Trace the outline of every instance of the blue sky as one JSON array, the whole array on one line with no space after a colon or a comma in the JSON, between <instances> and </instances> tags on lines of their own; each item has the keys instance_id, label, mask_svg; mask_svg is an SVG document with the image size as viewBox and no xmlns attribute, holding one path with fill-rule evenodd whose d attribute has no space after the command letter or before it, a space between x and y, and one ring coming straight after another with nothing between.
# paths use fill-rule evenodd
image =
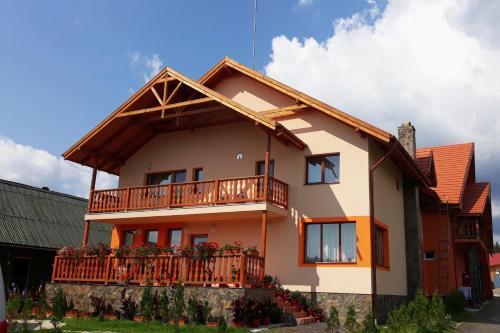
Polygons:
<instances>
[{"instance_id":1,"label":"blue sky","mask_svg":"<svg viewBox=\"0 0 500 333\"><path fill-rule=\"evenodd\" d=\"M157 54L164 64L196 79L226 55L246 64L251 64L251 43L253 0L200 1L1 1L0 6L0 35L1 45L0 68L0 90L1 110L0 135L8 137L18 143L32 145L58 155L113 110L130 95L132 89L138 89L143 83L144 64L131 65L131 56L140 53L144 59ZM365 1L319 1L308 6L299 6L297 0L283 1L260 0L258 10L257 45L256 68L262 68L270 59L272 38L279 35L304 37L313 36L322 40L332 33L332 23L336 18L348 16L368 6Z\"/></svg>"}]
</instances>

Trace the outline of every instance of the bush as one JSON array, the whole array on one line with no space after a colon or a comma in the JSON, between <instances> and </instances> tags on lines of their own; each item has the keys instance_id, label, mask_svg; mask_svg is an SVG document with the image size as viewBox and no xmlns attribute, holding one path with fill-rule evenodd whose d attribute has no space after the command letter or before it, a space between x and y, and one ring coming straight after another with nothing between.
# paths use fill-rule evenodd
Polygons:
<instances>
[{"instance_id":1,"label":"bush","mask_svg":"<svg viewBox=\"0 0 500 333\"><path fill-rule=\"evenodd\" d=\"M152 287L150 286L146 286L143 290L143 291L140 304L140 313L144 320L144 321L148 322L154 319L155 310L154 297L152 291Z\"/></svg>"},{"instance_id":2,"label":"bush","mask_svg":"<svg viewBox=\"0 0 500 333\"><path fill-rule=\"evenodd\" d=\"M455 290L444 297L443 300L445 306L446 312L452 316L452 318L455 318L463 312L464 310L465 305L466 301L464 296L462 292Z\"/></svg>"},{"instance_id":3,"label":"bush","mask_svg":"<svg viewBox=\"0 0 500 333\"><path fill-rule=\"evenodd\" d=\"M447 332L453 329L454 325L450 316L446 314L445 307L442 298L435 293L431 299L429 299L419 290L412 301L391 312L387 323L390 332L424 332L429 333L436 332Z\"/></svg>"},{"instance_id":4,"label":"bush","mask_svg":"<svg viewBox=\"0 0 500 333\"><path fill-rule=\"evenodd\" d=\"M335 306L333 304L330 308L328 316L326 323L327 324L326 331L329 332L338 332L340 327L339 313Z\"/></svg>"},{"instance_id":5,"label":"bush","mask_svg":"<svg viewBox=\"0 0 500 333\"><path fill-rule=\"evenodd\" d=\"M122 319L133 320L133 319L137 312L137 308L136 304L132 299L131 295L130 294L127 298L126 295L126 291L125 288L122 292L121 297L121 312L120 316Z\"/></svg>"},{"instance_id":6,"label":"bush","mask_svg":"<svg viewBox=\"0 0 500 333\"><path fill-rule=\"evenodd\" d=\"M353 304L351 304L348 308L348 309L345 322L344 321L344 326L349 332L353 332L359 328L359 325L356 320L356 313L355 308Z\"/></svg>"},{"instance_id":7,"label":"bush","mask_svg":"<svg viewBox=\"0 0 500 333\"><path fill-rule=\"evenodd\" d=\"M167 289L163 289L165 290L162 290L159 296L158 305L158 315L159 319L163 322L168 322L170 318L170 298L169 293Z\"/></svg>"},{"instance_id":8,"label":"bush","mask_svg":"<svg viewBox=\"0 0 500 333\"><path fill-rule=\"evenodd\" d=\"M95 296L91 295L90 297L92 310L91 312L92 316L96 317L100 320L104 320L104 317L106 313L107 308L106 301L104 297Z\"/></svg>"},{"instance_id":9,"label":"bush","mask_svg":"<svg viewBox=\"0 0 500 333\"><path fill-rule=\"evenodd\" d=\"M204 301L203 303L199 302L192 296L188 299L188 306L187 311L190 322L201 325L205 325L207 321L209 315L211 311L208 301Z\"/></svg>"},{"instance_id":10,"label":"bush","mask_svg":"<svg viewBox=\"0 0 500 333\"><path fill-rule=\"evenodd\" d=\"M54 329L57 329L60 322L61 322L65 315L68 308L66 301L66 298L63 289L59 288L58 288L55 293L54 297L52 301L52 310L53 314L50 320L54 327Z\"/></svg>"},{"instance_id":11,"label":"bush","mask_svg":"<svg viewBox=\"0 0 500 333\"><path fill-rule=\"evenodd\" d=\"M376 333L380 332L380 330L375 323L375 318L372 312L370 311L371 312L367 313L362 323L362 327L361 332L366 333Z\"/></svg>"},{"instance_id":12,"label":"bush","mask_svg":"<svg viewBox=\"0 0 500 333\"><path fill-rule=\"evenodd\" d=\"M176 332L180 332L179 326L179 322L182 318L185 310L184 293L184 287L182 284L178 284L173 287L173 297L172 297L170 313L173 320Z\"/></svg>"}]
</instances>

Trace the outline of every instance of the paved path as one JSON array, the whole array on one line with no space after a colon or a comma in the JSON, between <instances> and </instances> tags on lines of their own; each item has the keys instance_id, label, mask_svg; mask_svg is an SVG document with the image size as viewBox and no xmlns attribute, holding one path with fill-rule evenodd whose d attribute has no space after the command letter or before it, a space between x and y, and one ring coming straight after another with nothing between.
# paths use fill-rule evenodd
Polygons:
<instances>
[{"instance_id":1,"label":"paved path","mask_svg":"<svg viewBox=\"0 0 500 333\"><path fill-rule=\"evenodd\" d=\"M478 312L473 312L469 314L469 318L464 322L459 325L458 331L464 333L496 333L500 332L500 295L497 295L487 304Z\"/></svg>"}]
</instances>

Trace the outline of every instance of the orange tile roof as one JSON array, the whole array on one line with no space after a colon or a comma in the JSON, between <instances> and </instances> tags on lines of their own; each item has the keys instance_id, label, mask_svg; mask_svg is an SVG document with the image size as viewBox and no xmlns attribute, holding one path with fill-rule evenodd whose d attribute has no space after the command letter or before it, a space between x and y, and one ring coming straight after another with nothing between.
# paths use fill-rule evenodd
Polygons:
<instances>
[{"instance_id":1,"label":"orange tile roof","mask_svg":"<svg viewBox=\"0 0 500 333\"><path fill-rule=\"evenodd\" d=\"M500 265L500 253L495 253L490 256L489 259L490 266L495 266Z\"/></svg>"},{"instance_id":2,"label":"orange tile roof","mask_svg":"<svg viewBox=\"0 0 500 333\"><path fill-rule=\"evenodd\" d=\"M462 201L462 212L466 214L483 214L487 200L489 195L490 189L490 184L486 182L483 183L471 183L467 184L465 189L464 194Z\"/></svg>"},{"instance_id":3,"label":"orange tile roof","mask_svg":"<svg viewBox=\"0 0 500 333\"><path fill-rule=\"evenodd\" d=\"M460 204L467 179L467 177L474 150L474 143L459 144L422 148L418 148L416 154L416 161L418 166L427 167L428 159L432 151L436 176L436 186L431 188L436 192L443 203L456 204ZM422 173L428 171L421 169Z\"/></svg>"}]
</instances>

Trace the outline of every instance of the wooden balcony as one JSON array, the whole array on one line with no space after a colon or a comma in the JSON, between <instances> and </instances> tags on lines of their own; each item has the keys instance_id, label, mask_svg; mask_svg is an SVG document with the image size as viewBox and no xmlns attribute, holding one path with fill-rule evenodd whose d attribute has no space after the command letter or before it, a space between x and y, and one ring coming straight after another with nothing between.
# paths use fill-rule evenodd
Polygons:
<instances>
[{"instance_id":1,"label":"wooden balcony","mask_svg":"<svg viewBox=\"0 0 500 333\"><path fill-rule=\"evenodd\" d=\"M459 218L453 222L453 237L456 242L484 242L485 234L480 219L476 218Z\"/></svg>"},{"instance_id":2,"label":"wooden balcony","mask_svg":"<svg viewBox=\"0 0 500 333\"><path fill-rule=\"evenodd\" d=\"M270 176L266 195L264 187L264 176L253 176L249 177L234 178L195 182L180 183L161 185L134 187L104 190L91 190L88 209L88 213L119 212L137 210L159 209L195 206L208 206L239 203L247 203L270 202L286 209L288 204L288 185Z\"/></svg>"},{"instance_id":3,"label":"wooden balcony","mask_svg":"<svg viewBox=\"0 0 500 333\"><path fill-rule=\"evenodd\" d=\"M177 283L182 283L192 285L210 285L244 287L261 285L264 277L264 259L257 254L239 253L237 254L227 254L215 255L205 260L199 260L192 258L173 255L162 255L143 257L135 257L131 256L119 257L112 255L102 257L92 256L85 256L74 258L56 256L53 267L52 282L92 283L97 284L145 284L149 281L155 285L166 286Z\"/></svg>"}]
</instances>

